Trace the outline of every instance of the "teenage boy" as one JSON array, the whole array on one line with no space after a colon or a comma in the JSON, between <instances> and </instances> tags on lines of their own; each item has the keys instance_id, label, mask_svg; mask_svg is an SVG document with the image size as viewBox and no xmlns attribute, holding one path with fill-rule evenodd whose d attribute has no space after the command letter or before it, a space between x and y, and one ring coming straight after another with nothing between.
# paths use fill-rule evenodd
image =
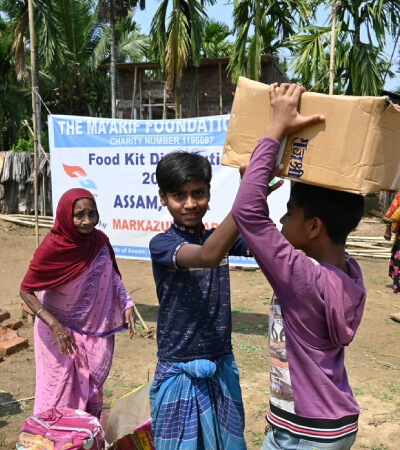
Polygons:
<instances>
[{"instance_id":1,"label":"teenage boy","mask_svg":"<svg viewBox=\"0 0 400 450\"><path fill-rule=\"evenodd\" d=\"M282 218L282 234L270 219L267 199L269 175L274 167L281 139L307 125L324 121L324 116L301 117L297 109L304 87L284 83L279 88L274 84L270 86L271 118L265 137L260 140L242 181L232 212L235 221L259 265L275 292L270 315L270 411L267 417L270 427L262 449L349 449L355 440L358 427L359 407L351 390L344 364L345 348L353 340L364 310L366 293L360 268L356 261L344 252L347 235L358 225L363 213L364 201L362 196L299 183L294 184L287 207L287 212Z\"/></svg>"},{"instance_id":2,"label":"teenage boy","mask_svg":"<svg viewBox=\"0 0 400 450\"><path fill-rule=\"evenodd\" d=\"M151 414L157 449L245 449L244 430L244 413L239 378L239 372L232 352L231 333L232 329L231 316L229 268L227 253L231 255L251 256L242 237L238 237L237 228L230 213L217 229L205 230L202 220L207 211L210 198L211 166L208 160L199 154L179 151L170 153L161 159L156 170L156 174L161 202L173 216L174 222L170 229L154 237L149 243L157 292L160 305L157 324L158 363L151 392Z\"/></svg>"}]
</instances>

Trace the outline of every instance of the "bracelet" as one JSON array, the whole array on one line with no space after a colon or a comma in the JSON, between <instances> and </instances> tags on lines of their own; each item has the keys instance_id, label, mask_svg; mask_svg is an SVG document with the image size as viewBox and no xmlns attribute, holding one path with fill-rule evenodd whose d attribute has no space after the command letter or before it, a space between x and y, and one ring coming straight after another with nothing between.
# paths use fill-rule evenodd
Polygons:
<instances>
[{"instance_id":1,"label":"bracelet","mask_svg":"<svg viewBox=\"0 0 400 450\"><path fill-rule=\"evenodd\" d=\"M41 308L36 312L36 316L39 316L41 312L46 308L43 307Z\"/></svg>"}]
</instances>

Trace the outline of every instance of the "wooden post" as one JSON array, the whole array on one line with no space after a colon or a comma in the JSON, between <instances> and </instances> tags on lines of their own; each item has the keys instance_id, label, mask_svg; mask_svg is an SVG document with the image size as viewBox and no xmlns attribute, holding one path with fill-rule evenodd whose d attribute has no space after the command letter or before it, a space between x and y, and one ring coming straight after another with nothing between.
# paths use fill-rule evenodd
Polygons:
<instances>
[{"instance_id":1,"label":"wooden post","mask_svg":"<svg viewBox=\"0 0 400 450\"><path fill-rule=\"evenodd\" d=\"M333 7L332 25L331 32L331 42L330 63L330 67L329 90L329 95L333 95L334 91L335 66L335 56L336 34L336 22L337 12L341 4L338 1Z\"/></svg>"},{"instance_id":2,"label":"wooden post","mask_svg":"<svg viewBox=\"0 0 400 450\"><path fill-rule=\"evenodd\" d=\"M34 24L34 13L32 0L28 0L29 27L31 58L31 73L32 95L32 115L34 138L34 197L35 219L35 227L36 247L39 247L39 237L38 214L38 150L37 127L36 100L36 90L37 86L36 71L35 37Z\"/></svg>"},{"instance_id":3,"label":"wooden post","mask_svg":"<svg viewBox=\"0 0 400 450\"><path fill-rule=\"evenodd\" d=\"M162 116L164 120L167 119L167 105L166 107L167 99L167 85L164 81L163 99L163 116Z\"/></svg>"},{"instance_id":4,"label":"wooden post","mask_svg":"<svg viewBox=\"0 0 400 450\"><path fill-rule=\"evenodd\" d=\"M115 43L116 36L115 25L116 27L115 10L115 6L114 1L116 0L112 0L109 2L110 12L110 28L111 32L110 53L110 57L111 91L111 117L114 119L116 116L116 57L115 53L116 47L116 41Z\"/></svg>"},{"instance_id":5,"label":"wooden post","mask_svg":"<svg viewBox=\"0 0 400 450\"><path fill-rule=\"evenodd\" d=\"M199 94L199 82L198 71L198 67L196 67L196 117L199 117L200 115Z\"/></svg>"},{"instance_id":6,"label":"wooden post","mask_svg":"<svg viewBox=\"0 0 400 450\"><path fill-rule=\"evenodd\" d=\"M219 61L219 105L220 115L224 114L223 113L223 108L222 89L222 68L221 61Z\"/></svg>"},{"instance_id":7,"label":"wooden post","mask_svg":"<svg viewBox=\"0 0 400 450\"><path fill-rule=\"evenodd\" d=\"M139 73L139 119L141 120L143 119L142 108L142 70L140 70Z\"/></svg>"},{"instance_id":8,"label":"wooden post","mask_svg":"<svg viewBox=\"0 0 400 450\"><path fill-rule=\"evenodd\" d=\"M151 99L151 95L149 91L148 107L148 117L149 115L148 119L151 120L152 120L152 110Z\"/></svg>"},{"instance_id":9,"label":"wooden post","mask_svg":"<svg viewBox=\"0 0 400 450\"><path fill-rule=\"evenodd\" d=\"M136 119L135 102L136 91L137 79L137 66L135 66L134 75L134 82L132 98L131 111L131 119Z\"/></svg>"}]
</instances>

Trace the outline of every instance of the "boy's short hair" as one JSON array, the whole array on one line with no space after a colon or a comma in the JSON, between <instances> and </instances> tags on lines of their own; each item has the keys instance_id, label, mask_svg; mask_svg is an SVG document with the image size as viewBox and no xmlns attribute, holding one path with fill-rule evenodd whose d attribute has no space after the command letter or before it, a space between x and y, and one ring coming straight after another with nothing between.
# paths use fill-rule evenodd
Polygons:
<instances>
[{"instance_id":1,"label":"boy's short hair","mask_svg":"<svg viewBox=\"0 0 400 450\"><path fill-rule=\"evenodd\" d=\"M345 245L348 234L356 228L362 217L364 212L364 197L360 195L297 182L292 185L291 192L291 197L296 205L304 209L306 220L316 216L325 224L328 235L334 244L338 244Z\"/></svg>"},{"instance_id":2,"label":"boy's short hair","mask_svg":"<svg viewBox=\"0 0 400 450\"><path fill-rule=\"evenodd\" d=\"M207 158L199 154L199 152L175 151L163 157L159 162L156 169L156 178L160 190L164 192L176 192L182 185L190 180L204 180L207 184L209 190L212 174L212 170L211 165Z\"/></svg>"}]
</instances>

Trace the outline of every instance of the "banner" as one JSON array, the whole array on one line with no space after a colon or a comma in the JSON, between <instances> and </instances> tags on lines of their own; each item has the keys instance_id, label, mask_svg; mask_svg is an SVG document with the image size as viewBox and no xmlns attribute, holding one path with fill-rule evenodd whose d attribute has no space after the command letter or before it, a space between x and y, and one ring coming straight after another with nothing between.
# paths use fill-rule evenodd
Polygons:
<instances>
[{"instance_id":1,"label":"banner","mask_svg":"<svg viewBox=\"0 0 400 450\"><path fill-rule=\"evenodd\" d=\"M209 160L213 171L209 209L203 220L206 228L217 227L231 209L240 181L239 170L221 165L221 158L230 116L226 115L174 120L131 120L54 115L49 117L49 132L52 178L52 197L54 214L60 197L68 189L82 187L89 190L95 196L100 216L98 228L104 231L109 237L117 257L143 260L150 259L148 244L152 237L170 227L172 219L167 209L161 206L155 172L157 164L162 157L171 151L182 150L199 152ZM273 219L277 223L286 210L286 205L289 195L289 183L271 196ZM256 262L251 258L235 258L230 259L231 265L254 266Z\"/></svg>"}]
</instances>

